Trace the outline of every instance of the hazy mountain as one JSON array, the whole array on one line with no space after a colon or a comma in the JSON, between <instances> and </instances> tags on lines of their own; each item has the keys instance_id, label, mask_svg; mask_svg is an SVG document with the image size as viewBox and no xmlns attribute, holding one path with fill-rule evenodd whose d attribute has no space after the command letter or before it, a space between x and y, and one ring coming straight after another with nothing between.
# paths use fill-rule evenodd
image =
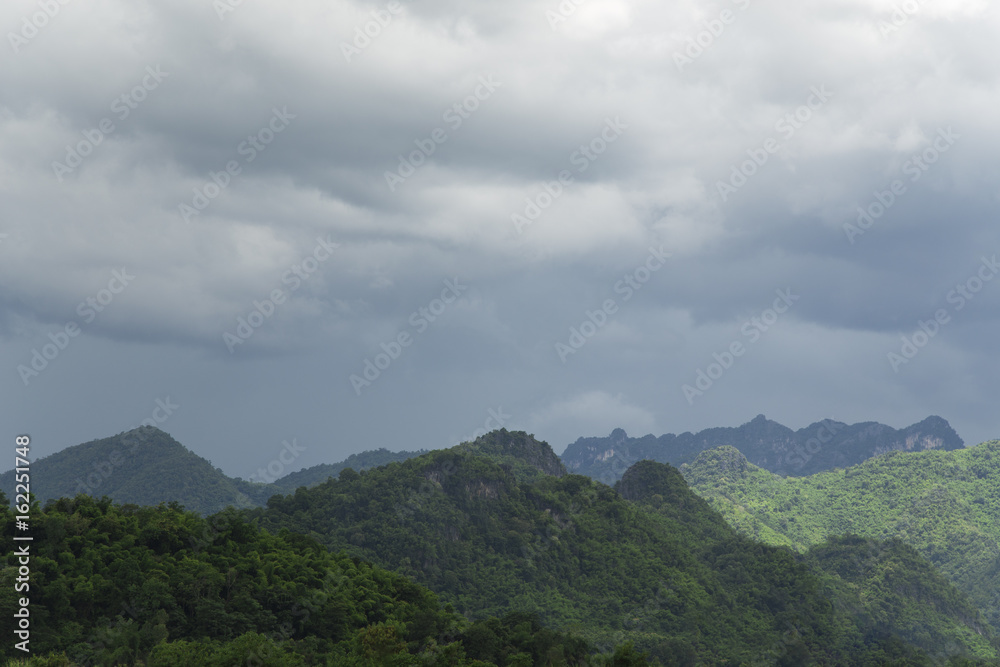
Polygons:
<instances>
[{"instance_id":1,"label":"hazy mountain","mask_svg":"<svg viewBox=\"0 0 1000 667\"><path fill-rule=\"evenodd\" d=\"M964 447L964 442L943 418L932 416L916 424L899 430L872 421L850 425L831 420L824 420L795 431L759 415L754 420L735 428L722 427L706 429L698 433L666 434L658 437L647 435L640 438L629 438L623 429L616 429L607 437L580 438L566 448L561 457L569 471L612 484L635 462L648 459L678 466L692 461L701 451L724 445L732 446L744 454L748 460L758 466L783 475L805 475L824 470L853 465L874 456L891 451L955 450Z\"/></svg>"},{"instance_id":2,"label":"hazy mountain","mask_svg":"<svg viewBox=\"0 0 1000 667\"><path fill-rule=\"evenodd\" d=\"M324 482L331 477L336 478L344 468L349 468L358 471L380 466L396 461L402 461L424 453L427 450L392 452L384 448L380 448L351 455L342 462L330 464L319 464L284 476L274 481L272 485L281 493L293 493L300 486L310 487Z\"/></svg>"},{"instance_id":3,"label":"hazy mountain","mask_svg":"<svg viewBox=\"0 0 1000 667\"><path fill-rule=\"evenodd\" d=\"M704 452L691 464L680 467L694 491L705 498L739 531L772 544L786 545L802 552L831 535L848 532L875 539L897 538L915 548L971 598L994 627L1000 626L1000 440L955 451L891 452L852 467L801 477L780 477L750 463L736 449L724 447Z\"/></svg>"},{"instance_id":4,"label":"hazy mountain","mask_svg":"<svg viewBox=\"0 0 1000 667\"><path fill-rule=\"evenodd\" d=\"M290 493L300 486L312 486L340 473L345 467L361 470L416 456L421 452L392 452L382 449L354 454L339 463L317 465L279 478L272 483L253 482L227 476L207 460L190 451L166 433L154 427L144 426L112 437L72 446L34 462L32 466L33 493L41 501L84 493L98 498L105 495L116 502L143 505L155 505L161 502L177 502L187 509L204 515L217 512L228 506L239 508L263 506L269 497L277 493ZM0 489L14 500L14 470L0 474Z\"/></svg>"},{"instance_id":5,"label":"hazy mountain","mask_svg":"<svg viewBox=\"0 0 1000 667\"><path fill-rule=\"evenodd\" d=\"M906 546L872 548L868 542L833 541L809 563L783 548L770 547L737 534L706 502L691 492L676 468L648 461L633 468L616 490L579 475L564 474L549 446L524 433L501 430L451 449L436 451L360 473L346 469L337 480L268 500L268 507L244 513L269 532L291 531L306 534L328 546L410 576L471 617L519 611L536 612L550 627L573 630L603 646L630 640L668 664L804 664L801 656L822 656L825 664L877 664L890 657L907 660L906 664L931 664L912 652L940 655L941 649L997 660L989 631L967 599ZM920 591L894 586L897 581L928 581ZM849 553L857 571L835 572Z\"/></svg>"},{"instance_id":6,"label":"hazy mountain","mask_svg":"<svg viewBox=\"0 0 1000 667\"><path fill-rule=\"evenodd\" d=\"M279 489L263 484L256 484L229 477L205 459L193 453L163 431L151 426L145 426L111 437L75 445L32 463L32 491L42 503L50 499L73 496L83 493L96 497L107 496L120 503L151 505L176 501L188 509L203 514L215 513L228 506L239 508L260 506ZM14 488L14 470L0 474L0 488L12 501Z\"/></svg>"}]
</instances>

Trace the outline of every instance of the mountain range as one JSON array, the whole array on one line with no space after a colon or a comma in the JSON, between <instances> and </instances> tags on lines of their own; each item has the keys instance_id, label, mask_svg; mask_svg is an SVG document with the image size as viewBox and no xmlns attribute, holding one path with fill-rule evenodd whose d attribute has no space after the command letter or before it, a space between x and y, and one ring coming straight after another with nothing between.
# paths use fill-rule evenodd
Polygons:
<instances>
[{"instance_id":1,"label":"mountain range","mask_svg":"<svg viewBox=\"0 0 1000 667\"><path fill-rule=\"evenodd\" d=\"M839 467L844 468L890 451L956 450L964 447L964 442L943 417L931 416L918 423L899 430L876 422L864 422L851 425L827 419L795 431L760 415L736 428L725 427L711 428L696 433L668 434L660 436L647 435L640 438L630 438L623 429L615 429L609 436L580 438L565 449L562 458L569 471L585 475L612 485L637 461L648 459L678 466L692 461L701 451L724 445L736 448L754 465L782 475L806 475Z\"/></svg>"},{"instance_id":2,"label":"mountain range","mask_svg":"<svg viewBox=\"0 0 1000 667\"><path fill-rule=\"evenodd\" d=\"M160 430L147 426L114 436L73 446L33 462L33 475L44 482L35 485L35 494L42 501L84 493L96 497L106 495L117 502L150 505L173 501L206 516L229 506L243 508L263 506L271 495L293 493L299 486L312 487L340 474L345 467L359 471L424 454L425 450L392 452L384 448L357 453L338 463L320 464L276 478L261 473L254 482L231 477ZM613 485L634 462L647 459L679 466L692 461L700 452L723 444L737 448L755 465L785 475L800 475L852 465L890 451L956 450L965 445L945 419L933 416L901 430L873 422L849 425L827 419L795 432L762 416L736 428L712 428L697 433L629 438L623 429L615 429L610 436L581 438L567 447L560 458L567 471L588 476ZM0 490L14 498L14 470L0 474Z\"/></svg>"},{"instance_id":3,"label":"mountain range","mask_svg":"<svg viewBox=\"0 0 1000 667\"><path fill-rule=\"evenodd\" d=\"M1000 661L993 630L969 600L908 545L834 536L803 556L739 535L707 502L693 493L676 467L651 461L637 462L614 489L581 475L568 474L548 445L523 432L499 430L460 447L432 452L358 474L345 470L338 479L269 500L266 508L243 511L249 522L271 533L285 530L308 536L330 548L413 578L470 618L518 612L536 612L546 625L578 634L599 647L631 642L664 664L747 664L778 659L780 664L802 664L799 657L825 655L829 664L855 664L904 646L944 661L943 646L953 654ZM795 639L780 639L791 626ZM916 652L907 664L922 664Z\"/></svg>"},{"instance_id":4,"label":"mountain range","mask_svg":"<svg viewBox=\"0 0 1000 667\"><path fill-rule=\"evenodd\" d=\"M35 496L41 502L82 493L95 497L107 496L119 503L142 505L176 502L202 515L214 514L228 507L243 508L263 506L269 497L281 493L292 493L297 487L317 484L349 467L360 470L415 456L420 452L392 452L382 449L353 454L344 461L334 464L322 464L291 473L268 483L254 482L227 476L223 471L185 447L166 433L152 426L143 426L114 436L69 447L32 463ZM14 498L14 470L0 474L0 488L10 499Z\"/></svg>"},{"instance_id":5,"label":"mountain range","mask_svg":"<svg viewBox=\"0 0 1000 667\"><path fill-rule=\"evenodd\" d=\"M1000 628L1000 441L991 441L957 451L891 452L849 468L818 473L803 477L782 477L758 467L733 447L721 447L701 453L695 461L679 468L692 488L740 532L770 544L785 545L803 553L832 534L851 533L878 540L897 539L910 545L930 561L982 610L987 621Z\"/></svg>"},{"instance_id":6,"label":"mountain range","mask_svg":"<svg viewBox=\"0 0 1000 667\"><path fill-rule=\"evenodd\" d=\"M636 461L612 487L576 473L547 444L526 433L502 429L450 449L425 452L368 452L334 466L319 466L267 484L232 479L158 429L146 427L65 450L33 464L33 477L110 498L66 497L32 509L34 618L38 648L50 653L26 665L117 664L175 665L256 664L291 665L647 665L983 665L1000 663L995 611L998 442L952 452L936 445L930 427L912 430L912 451L890 450L858 466L800 478L784 478L754 465L733 446L705 450L681 468L648 459ZM17 563L11 547L0 575L5 582L0 611L14 613ZM1 507L8 541L15 531L9 510Z\"/></svg>"}]
</instances>

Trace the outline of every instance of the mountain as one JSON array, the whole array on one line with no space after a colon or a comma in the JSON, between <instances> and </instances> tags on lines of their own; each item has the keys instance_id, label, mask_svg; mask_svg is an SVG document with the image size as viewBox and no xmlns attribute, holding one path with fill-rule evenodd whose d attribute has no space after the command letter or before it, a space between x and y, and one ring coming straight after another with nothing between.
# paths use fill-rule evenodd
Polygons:
<instances>
[{"instance_id":1,"label":"mountain","mask_svg":"<svg viewBox=\"0 0 1000 667\"><path fill-rule=\"evenodd\" d=\"M193 453L164 432L152 426L144 426L118 435L73 446L32 463L33 492L41 502L82 493L97 497L106 495L117 502L144 505L178 502L187 508L202 514L218 512L228 506L243 508L263 505L278 489L228 477L205 459ZM10 499L14 498L14 470L0 474L0 488Z\"/></svg>"},{"instance_id":2,"label":"mountain","mask_svg":"<svg viewBox=\"0 0 1000 667\"><path fill-rule=\"evenodd\" d=\"M561 457L569 471L612 484L635 462L647 459L679 466L691 462L703 450L726 445L736 448L755 465L783 475L805 475L838 467L846 467L890 451L956 450L965 445L945 419L933 416L899 431L874 421L850 425L827 419L795 431L759 415L751 421L736 428L723 427L706 429L698 433L666 434L659 437L649 435L631 439L623 429L616 429L607 437L580 438L566 448Z\"/></svg>"},{"instance_id":3,"label":"mountain","mask_svg":"<svg viewBox=\"0 0 1000 667\"><path fill-rule=\"evenodd\" d=\"M275 493L292 493L300 486L312 486L340 473L345 467L362 470L415 456L422 452L391 452L381 449L353 454L341 463L319 465L286 475L269 483L252 482L227 476L207 460L192 452L163 431L151 426L144 426L115 436L72 446L32 463L32 473L37 482L33 492L41 502L82 493L95 497L107 496L116 502L146 505L175 502L202 515L212 514L230 506L237 508L260 507ZM14 500L14 469L0 475L0 489Z\"/></svg>"},{"instance_id":4,"label":"mountain","mask_svg":"<svg viewBox=\"0 0 1000 667\"><path fill-rule=\"evenodd\" d=\"M956 451L890 452L854 466L797 478L779 476L755 466L731 446L705 451L692 463L680 469L694 491L703 497L740 532L774 545L785 545L802 552L826 539L828 535L850 532L875 540L898 539L919 551L982 610L987 621L996 629L1000 626L1000 441L993 441Z\"/></svg>"},{"instance_id":5,"label":"mountain","mask_svg":"<svg viewBox=\"0 0 1000 667\"><path fill-rule=\"evenodd\" d=\"M267 508L243 511L250 522L272 533L287 531L304 534L329 547L413 578L470 618L535 612L547 626L577 634L600 647L630 642L666 664L805 664L803 656L828 664L938 664L953 654L993 661L1000 659L990 633L962 593L942 579L921 590L900 586L933 571L920 555L884 548L869 559L869 543L831 543L810 562L786 548L768 546L737 534L707 502L693 494L676 468L648 461L634 467L615 490L581 475L565 474L548 445L523 432L500 430L451 449L435 451L360 473L345 469L337 480L268 500ZM873 572L835 572L827 563L841 564L849 553ZM879 594L868 595L868 584Z\"/></svg>"},{"instance_id":6,"label":"mountain","mask_svg":"<svg viewBox=\"0 0 1000 667\"><path fill-rule=\"evenodd\" d=\"M81 495L31 511L32 542L13 542L13 514L0 501L0 522L8 556L0 572L0 613L10 620L26 609L30 626L25 635L3 643L0 653L12 665L59 667L74 665L147 665L151 667L213 667L224 665L302 666L306 665L484 667L491 665L646 665L629 647L617 647L614 655L598 656L584 640L543 627L534 615L515 614L469 622L410 579L342 554L331 554L309 538L287 532L273 537L250 526L232 509L206 520L175 505L154 507L118 506ZM15 591L20 571L26 559L31 567L30 581ZM10 659L26 657L14 644L27 638L28 661ZM31 553L19 565L12 544ZM18 598L30 595L30 604Z\"/></svg>"},{"instance_id":7,"label":"mountain","mask_svg":"<svg viewBox=\"0 0 1000 667\"><path fill-rule=\"evenodd\" d=\"M329 477L337 478L343 469L348 468L358 471L380 466L396 461L402 461L424 453L427 450L392 452L384 448L380 448L351 455L341 463L327 464L319 464L284 476L275 480L272 484L276 491L282 493L293 493L299 486L310 487L325 482Z\"/></svg>"}]
</instances>

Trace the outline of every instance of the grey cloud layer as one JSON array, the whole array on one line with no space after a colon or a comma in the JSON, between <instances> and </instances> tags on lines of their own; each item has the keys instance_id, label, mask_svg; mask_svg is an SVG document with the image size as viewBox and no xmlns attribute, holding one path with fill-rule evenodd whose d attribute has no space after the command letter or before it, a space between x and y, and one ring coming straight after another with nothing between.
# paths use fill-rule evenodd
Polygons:
<instances>
[{"instance_id":1,"label":"grey cloud layer","mask_svg":"<svg viewBox=\"0 0 1000 667\"><path fill-rule=\"evenodd\" d=\"M235 472L247 460L222 433L267 462L276 437L315 441L302 465L364 447L437 446L476 428L497 405L555 446L620 425L631 431L673 431L740 422L761 412L795 427L823 418L876 419L901 426L932 412L944 415L969 442L998 435L988 402L1000 288L988 281L919 355L895 372L886 358L927 319L1000 248L997 226L997 8L985 2L919 2L919 12L893 17L893 2L847 0L818 8L791 2L656 3L589 0L551 20L559 2L401 2L387 23L384 3L244 3L219 16L211 3L64 5L28 38L45 3L16 1L0 8L6 48L0 59L0 317L5 375L0 396L21 414L57 447L122 429L126 418L93 406L120 399L123 383L150 400L166 395L175 368L193 375L167 428L179 436L213 433L213 459ZM681 391L785 287L802 299L691 407ZM370 390L357 397L348 379L411 325L409 318L456 275L470 288L384 369ZM123 265L136 279L26 388L18 372ZM673 255L564 365L555 348L643 262L650 245L667 247ZM276 290L286 298L233 352L222 339ZM291 287L319 238L331 238L339 249ZM56 425L44 419L57 395L71 417ZM86 373L139 359L104 383ZM401 158L413 171L391 190L385 173L400 173ZM858 215L875 201L885 210L869 223ZM624 128L612 139L602 134L611 118Z\"/></svg>"}]
</instances>

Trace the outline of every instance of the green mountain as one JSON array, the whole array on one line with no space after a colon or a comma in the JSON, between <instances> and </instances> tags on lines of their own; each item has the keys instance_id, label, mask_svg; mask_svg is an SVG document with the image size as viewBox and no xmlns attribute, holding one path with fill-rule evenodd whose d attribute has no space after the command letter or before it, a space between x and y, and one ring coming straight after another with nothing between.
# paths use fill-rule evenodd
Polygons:
<instances>
[{"instance_id":1,"label":"green mountain","mask_svg":"<svg viewBox=\"0 0 1000 667\"><path fill-rule=\"evenodd\" d=\"M287 529L415 579L468 617L499 616L512 612L537 614L547 626L577 634L602 647L630 641L665 664L894 664L964 664L956 656L977 656L984 661L1000 661L990 633L963 595L939 577L924 589L898 588L896 576L908 583L934 574L929 564L902 546L880 550L872 559L870 543L832 542L808 558L740 536L703 500L692 493L676 469L649 461L635 467L615 490L583 476L564 474L549 446L524 433L500 430L449 450L436 451L360 473L345 469L337 480L269 499L267 508L243 512L253 523L275 533ZM835 572L848 553L874 571Z\"/></svg>"},{"instance_id":2,"label":"green mountain","mask_svg":"<svg viewBox=\"0 0 1000 667\"><path fill-rule=\"evenodd\" d=\"M107 496L116 502L155 506L160 503L177 502L190 510L206 516L228 507L242 508L262 507L273 494L292 493L300 486L312 486L340 473L345 467L361 470L416 456L421 452L392 452L382 449L354 454L341 463L317 465L279 478L270 483L252 482L227 476L207 460L190 451L166 433L154 427L145 426L111 437L73 446L32 463L33 478L39 481L32 490L41 502L83 493L97 498ZM0 489L13 500L15 487L14 469L0 475Z\"/></svg>"},{"instance_id":3,"label":"green mountain","mask_svg":"<svg viewBox=\"0 0 1000 667\"><path fill-rule=\"evenodd\" d=\"M205 459L193 453L161 430L150 426L144 426L124 433L71 447L32 463L33 492L39 501L75 496L81 492L95 497L108 496L117 502L150 505L175 501L203 515L217 512L228 506L243 508L263 505L279 489L228 477ZM14 499L14 470L0 474L0 488L9 498Z\"/></svg>"},{"instance_id":4,"label":"green mountain","mask_svg":"<svg viewBox=\"0 0 1000 667\"><path fill-rule=\"evenodd\" d=\"M982 610L987 621L996 629L1000 626L1000 440L956 451L891 452L852 467L796 478L779 476L751 464L735 448L723 447L708 451L680 469L692 488L742 533L775 545L786 545L801 552L833 535L848 532L879 540L897 539L913 547L933 564Z\"/></svg>"},{"instance_id":5,"label":"green mountain","mask_svg":"<svg viewBox=\"0 0 1000 667\"><path fill-rule=\"evenodd\" d=\"M618 480L629 467L638 461L647 459L679 466L693 461L700 452L719 446L731 446L743 453L755 465L783 475L806 475L825 470L853 465L872 457L891 451L956 450L965 445L945 419L934 416L900 430L874 422L867 422L850 425L832 420L825 420L796 431L758 415L754 420L735 428L710 428L697 433L667 434L657 437L650 435L631 439L623 429L615 429L608 438L581 438L566 448L561 458L570 472L586 475L609 484Z\"/></svg>"},{"instance_id":6,"label":"green mountain","mask_svg":"<svg viewBox=\"0 0 1000 667\"><path fill-rule=\"evenodd\" d=\"M392 452L384 448L380 448L351 455L341 463L327 464L320 464L295 472L274 480L272 484L277 492L286 494L293 493L299 486L310 487L324 482L331 477L336 478L344 468L349 468L358 471L380 466L396 461L402 461L424 453L427 450Z\"/></svg>"},{"instance_id":7,"label":"green mountain","mask_svg":"<svg viewBox=\"0 0 1000 667\"><path fill-rule=\"evenodd\" d=\"M286 532L274 537L247 524L234 509L205 519L176 505L155 507L119 506L82 495L31 508L31 542L14 542L13 516L0 500L5 554L0 576L0 613L9 620L27 608L29 661L9 637L0 649L8 664L56 667L72 665L145 665L149 667L207 667L249 665L280 667L309 665L479 667L490 665L646 665L629 647L618 647L614 655L598 656L584 640L544 628L536 617L518 613L471 623L440 604L434 594L405 577L343 554L332 554L308 538ZM18 574L26 559L14 551L27 550L31 573L27 582ZM29 598L30 606L22 607L20 597Z\"/></svg>"}]
</instances>

